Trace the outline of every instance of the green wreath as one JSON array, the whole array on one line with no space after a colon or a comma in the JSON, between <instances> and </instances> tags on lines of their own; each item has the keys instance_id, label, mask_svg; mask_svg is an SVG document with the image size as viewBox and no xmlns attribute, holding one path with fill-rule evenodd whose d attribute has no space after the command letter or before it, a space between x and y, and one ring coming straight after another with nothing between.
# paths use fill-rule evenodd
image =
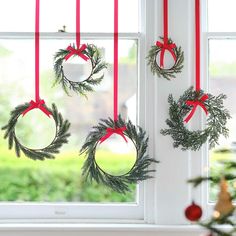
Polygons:
<instances>
[{"instance_id":1,"label":"green wreath","mask_svg":"<svg viewBox=\"0 0 236 236\"><path fill-rule=\"evenodd\" d=\"M21 151L29 158L34 160L55 159L54 154L59 153L59 149L63 144L68 142L67 138L71 135L67 132L70 126L70 124L67 119L64 121L61 114L59 113L55 104L52 104L52 110L43 105L51 114L55 122L56 128L56 132L55 136L53 140L47 147L40 149L34 149L28 148L21 144L17 137L15 133L15 128L17 121L19 117L30 105L30 103L26 103L18 106L12 111L11 110L11 115L8 124L1 129L5 131L4 139L8 139L9 150L15 147L15 150L17 157L21 157Z\"/></svg>"},{"instance_id":2,"label":"green wreath","mask_svg":"<svg viewBox=\"0 0 236 236\"><path fill-rule=\"evenodd\" d=\"M104 74L101 75L100 73L103 69L107 68L107 63L105 63L102 59L101 54L97 47L95 45L91 44L87 44L87 45L86 49L82 51L82 55L83 54L88 57L91 63L92 68L89 76L85 79L83 81L77 82L72 81L67 78L64 73L63 66L63 62L65 61L65 57L71 53L68 49L61 49L55 54L54 59L55 82L55 84L61 84L63 89L66 93L68 96L69 94L69 90L71 90L80 94L86 96L86 92L89 92L94 91L93 86L100 84L100 83L104 77ZM70 46L74 49L76 49L74 45ZM76 57L76 54L72 55Z\"/></svg>"},{"instance_id":3,"label":"green wreath","mask_svg":"<svg viewBox=\"0 0 236 236\"><path fill-rule=\"evenodd\" d=\"M179 73L182 71L184 59L184 52L182 52L181 47L175 47L171 49L174 53L176 57L176 59L174 65L170 68L163 68L159 66L156 59L159 54L160 56L161 51L163 50L161 46L153 45L149 51L147 58L148 60L148 65L150 66L152 74L155 75L155 73L158 77L162 77L168 80L169 80L176 77L175 73ZM168 39L168 45L174 45L172 40L170 39ZM161 36L160 38L163 40L163 39Z\"/></svg>"},{"instance_id":4,"label":"green wreath","mask_svg":"<svg viewBox=\"0 0 236 236\"><path fill-rule=\"evenodd\" d=\"M91 131L87 137L85 142L81 149L81 154L85 153L87 158L83 166L83 170L82 174L85 178L85 179L90 181L94 180L98 183L101 183L113 190L120 193L124 193L129 191L129 185L153 177L148 174L155 170L147 170L147 168L152 162L156 163L159 162L149 157L147 153L146 153L148 145L148 139L146 136L146 132L140 127L136 128L129 120L127 123L123 121L121 117L119 116L118 122L114 122L111 118L107 119L102 119L100 123ZM115 176L107 173L101 168L99 166L96 161L95 156L97 146L101 138L105 136L108 128L116 128L123 127L127 127L123 134L127 137L132 141L136 149L136 161L131 169L125 174L119 176Z\"/></svg>"},{"instance_id":5,"label":"green wreath","mask_svg":"<svg viewBox=\"0 0 236 236\"><path fill-rule=\"evenodd\" d=\"M166 120L166 124L170 127L167 129L162 129L161 132L162 135L169 135L174 139L173 146L176 148L180 146L183 151L188 149L196 151L200 149L203 144L208 141L209 143L209 147L213 148L218 142L220 135L228 136L228 129L226 126L227 121L230 117L229 111L223 107L223 100L226 99L226 95L222 94L215 96L208 94L208 99L203 103L208 111L208 114L206 122L206 128L202 130L191 131L187 129L186 125L184 123L184 119L193 107L186 105L186 101L200 101L200 98L205 94L202 90L198 93L193 90L193 86L187 89L177 102L174 100L172 95L169 95L168 102L170 106L169 109L169 119Z\"/></svg>"}]
</instances>

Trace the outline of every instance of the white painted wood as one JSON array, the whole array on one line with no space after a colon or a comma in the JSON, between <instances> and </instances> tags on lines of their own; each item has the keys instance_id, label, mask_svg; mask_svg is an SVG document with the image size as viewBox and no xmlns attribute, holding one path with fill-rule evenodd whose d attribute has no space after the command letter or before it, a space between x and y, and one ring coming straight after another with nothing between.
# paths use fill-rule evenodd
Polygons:
<instances>
[{"instance_id":1,"label":"white painted wood","mask_svg":"<svg viewBox=\"0 0 236 236\"><path fill-rule=\"evenodd\" d=\"M122 234L132 236L154 235L168 236L199 235L202 230L197 227L189 225L184 216L183 212L194 196L196 201L206 205L206 185L194 192L186 182L187 179L202 173L204 166L208 164L206 160L207 146L198 152L185 152L172 148L172 138L160 135L160 129L166 127L165 120L168 116L168 108L167 97L171 92L176 99L190 86L194 84L195 79L194 62L194 0L169 0L169 33L174 42L184 50L185 59L183 72L171 81L153 76L146 64L145 56L152 45L163 35L162 22L162 0L141 0L141 12L140 33L135 34L121 33L118 37L128 39L136 39L139 43L139 95L138 99L139 109L139 124L146 129L150 137L149 154L162 162L156 168L155 178L139 185L139 208L135 205L98 205L78 205L78 208L73 205L69 206L46 206L51 215L57 210L59 214L49 221L50 215L46 216L44 211L40 209L40 205L29 208L32 219L41 223L36 225L30 224L9 225L5 224L0 224L0 235L8 236L17 235L31 236L42 235L66 235L93 235L114 236ZM204 33L202 40L202 55L206 58L202 61L203 87L207 88L207 79L206 56L207 50L206 37L236 37L235 33ZM25 212L25 208L20 209L13 205L12 207L0 205L0 217L8 222L7 218L13 215L16 223L21 212ZM17 38L22 39L35 37L33 33L0 33L0 38L7 39ZM42 33L41 37L45 39L60 38L62 34L67 39L75 38L73 33ZM106 33L97 34L81 34L84 39L97 38L112 38L114 34ZM45 223L51 221L64 223L50 227ZM190 123L193 128L201 127L201 123ZM98 222L103 224L99 225L83 224L85 222ZM65 223L75 222L83 222L78 225L69 225ZM37 214L41 215L41 220L36 219ZM115 226L111 224L116 222L120 222ZM150 226L142 225L147 222ZM206 19L203 13L203 22ZM205 32L205 26L201 28ZM202 0L204 4L208 1ZM201 11L205 11L204 6ZM133 223L141 223L136 225Z\"/></svg>"}]
</instances>

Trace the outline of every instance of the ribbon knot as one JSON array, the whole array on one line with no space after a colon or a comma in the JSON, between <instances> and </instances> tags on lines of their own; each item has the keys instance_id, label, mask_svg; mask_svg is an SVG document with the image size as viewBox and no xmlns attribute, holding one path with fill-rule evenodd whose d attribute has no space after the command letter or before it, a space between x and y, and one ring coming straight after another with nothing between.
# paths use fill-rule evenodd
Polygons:
<instances>
[{"instance_id":1,"label":"ribbon knot","mask_svg":"<svg viewBox=\"0 0 236 236\"><path fill-rule=\"evenodd\" d=\"M107 132L100 140L100 144L110 137L111 135L116 134L120 135L126 142L128 142L123 132L127 129L126 128L124 125L124 127L114 128L107 128L106 131Z\"/></svg>"},{"instance_id":2,"label":"ribbon knot","mask_svg":"<svg viewBox=\"0 0 236 236\"><path fill-rule=\"evenodd\" d=\"M67 47L68 52L69 50L69 54L68 54L64 57L66 61L67 60L72 56L75 55L77 55L83 59L84 60L86 61L90 58L84 54L83 55L83 51L88 47L84 44L83 44L77 49L73 48L71 45Z\"/></svg>"},{"instance_id":3,"label":"ribbon knot","mask_svg":"<svg viewBox=\"0 0 236 236\"><path fill-rule=\"evenodd\" d=\"M48 111L44 105L45 104L44 100L40 100L35 102L36 101L31 100L30 103L29 107L24 111L22 113L23 116L31 110L32 110L36 108L38 108L39 109L49 117L50 117L51 113L52 112Z\"/></svg>"},{"instance_id":4,"label":"ribbon knot","mask_svg":"<svg viewBox=\"0 0 236 236\"><path fill-rule=\"evenodd\" d=\"M192 110L191 111L187 117L185 118L184 122L186 122L187 123L192 117L196 110L197 106L199 106L203 109L207 116L208 112L205 106L204 102L208 99L208 96L209 95L205 94L198 100L192 101L190 100L186 101L186 104L189 106L193 106Z\"/></svg>"},{"instance_id":5,"label":"ribbon knot","mask_svg":"<svg viewBox=\"0 0 236 236\"><path fill-rule=\"evenodd\" d=\"M175 53L173 49L177 47L176 46L174 43L168 43L168 41L166 42L164 41L163 43L159 41L157 41L156 44L157 47L161 48L160 57L160 67L162 67L163 69L164 65L164 55L166 50L170 52L174 60L175 61L176 61L176 57Z\"/></svg>"}]
</instances>

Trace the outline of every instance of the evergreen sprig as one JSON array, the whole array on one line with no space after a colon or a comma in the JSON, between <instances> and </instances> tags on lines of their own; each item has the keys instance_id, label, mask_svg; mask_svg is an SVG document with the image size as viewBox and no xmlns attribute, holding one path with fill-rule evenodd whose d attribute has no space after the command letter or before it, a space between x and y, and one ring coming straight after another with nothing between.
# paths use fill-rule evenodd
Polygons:
<instances>
[{"instance_id":1,"label":"evergreen sprig","mask_svg":"<svg viewBox=\"0 0 236 236\"><path fill-rule=\"evenodd\" d=\"M86 96L86 93L94 91L93 87L97 85L101 82L105 75L100 73L102 70L107 68L107 63L105 63L102 59L102 58L101 54L99 50L95 45L91 44L87 44L87 48L83 51L84 55L88 56L91 63L91 70L90 74L87 78L82 81L78 82L72 81L68 78L66 76L63 69L63 63L65 60L65 56L66 56L71 52L66 49L61 49L55 54L54 59L55 82L55 84L61 84L63 89L66 93L68 96L69 94L69 90L71 90L84 96ZM75 45L72 45L73 48L76 49ZM75 56L77 55L72 55Z\"/></svg>"},{"instance_id":2,"label":"evergreen sprig","mask_svg":"<svg viewBox=\"0 0 236 236\"><path fill-rule=\"evenodd\" d=\"M196 223L198 224L206 229L207 229L213 234L211 235L224 236L231 236L235 235L236 231L236 223L234 215L235 209L234 210L228 213L229 214L224 214L219 217L211 217L207 220L199 221ZM234 161L220 161L220 163L218 163L222 165L222 170L221 172L216 174L212 171L210 176L201 176L188 180L188 183L192 184L194 188L198 187L201 184L206 181L212 183L210 184L215 184L219 185L221 178L222 180L222 175L223 175L226 181L231 185L233 185L236 179L235 170L236 166L236 162ZM235 188L231 188L231 197L233 201L236 199L236 192Z\"/></svg>"},{"instance_id":3,"label":"evergreen sprig","mask_svg":"<svg viewBox=\"0 0 236 236\"><path fill-rule=\"evenodd\" d=\"M82 175L85 176L85 179L90 181L94 180L98 183L101 183L115 191L122 193L129 191L129 184L131 184L151 178L150 172L152 172L155 170L148 170L149 165L152 163L156 163L159 162L149 157L147 153L146 153L148 145L148 139L146 136L146 132L140 127L135 127L129 120L127 123L123 121L121 117L119 116L118 122L114 122L111 118L106 119L102 119L100 123L96 126L92 130L87 137L85 142L81 149L81 154L85 153L87 158L83 166L83 170ZM119 176L115 176L107 173L101 168L99 166L95 159L96 149L98 144L100 140L106 133L107 128L123 127L127 127L123 134L126 136L132 141L136 149L136 161L132 168L130 169L128 173Z\"/></svg>"},{"instance_id":4,"label":"evergreen sprig","mask_svg":"<svg viewBox=\"0 0 236 236\"><path fill-rule=\"evenodd\" d=\"M148 60L148 65L150 66L152 74L155 75L155 73L158 77L162 77L168 80L173 79L171 78L176 78L176 74L181 72L183 67L184 57L184 53L181 48L182 47L175 47L173 50L176 56L176 60L174 64L171 68L162 68L158 65L157 60L157 56L161 56L160 55L161 50L163 49L155 45L153 45L149 51L147 58ZM172 44L174 42L170 39L168 39L168 44ZM161 38L160 36L161 40L163 40L162 36Z\"/></svg>"},{"instance_id":5,"label":"evergreen sprig","mask_svg":"<svg viewBox=\"0 0 236 236\"><path fill-rule=\"evenodd\" d=\"M209 143L209 147L213 148L218 142L220 135L227 137L229 129L226 126L227 120L231 118L228 110L224 108L223 104L223 100L226 99L226 95L222 94L215 96L208 94L208 99L204 103L208 111L208 114L206 122L206 128L202 130L191 131L187 129L186 125L184 124L184 120L185 116L189 113L192 107L185 104L187 100L197 100L205 94L202 90L197 93L191 86L189 89L185 91L178 101L175 101L172 95L169 95L168 102L170 104L169 111L169 119L166 120L166 124L170 127L167 129L162 129L161 134L165 135L169 135L174 139L173 146L176 148L180 146L182 150L186 150L190 149L195 151L200 149L202 145L208 141Z\"/></svg>"},{"instance_id":6,"label":"evergreen sprig","mask_svg":"<svg viewBox=\"0 0 236 236\"><path fill-rule=\"evenodd\" d=\"M54 154L59 153L59 148L64 144L68 142L67 138L71 135L68 132L70 125L69 121L67 120L64 121L61 114L59 113L55 104L52 104L52 109L50 109L44 105L46 109L50 111L55 122L56 128L56 132L55 136L53 140L47 147L40 149L34 149L26 147L20 143L15 133L15 128L17 121L19 117L30 105L29 103L25 103L25 104L17 106L10 114L10 118L7 125L1 128L5 130L4 139L8 139L8 145L9 149L15 148L15 150L17 157L21 157L21 151L28 157L31 159L36 160L55 159Z\"/></svg>"}]
</instances>

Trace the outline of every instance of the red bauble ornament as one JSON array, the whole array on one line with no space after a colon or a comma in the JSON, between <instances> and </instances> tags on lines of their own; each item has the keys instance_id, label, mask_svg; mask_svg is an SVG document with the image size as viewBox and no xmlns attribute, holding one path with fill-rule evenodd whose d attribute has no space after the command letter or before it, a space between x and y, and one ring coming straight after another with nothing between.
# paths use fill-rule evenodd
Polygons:
<instances>
[{"instance_id":1,"label":"red bauble ornament","mask_svg":"<svg viewBox=\"0 0 236 236\"><path fill-rule=\"evenodd\" d=\"M192 204L185 209L185 215L188 220L192 221L196 221L200 219L202 215L202 210L200 206L195 204L193 201Z\"/></svg>"}]
</instances>

